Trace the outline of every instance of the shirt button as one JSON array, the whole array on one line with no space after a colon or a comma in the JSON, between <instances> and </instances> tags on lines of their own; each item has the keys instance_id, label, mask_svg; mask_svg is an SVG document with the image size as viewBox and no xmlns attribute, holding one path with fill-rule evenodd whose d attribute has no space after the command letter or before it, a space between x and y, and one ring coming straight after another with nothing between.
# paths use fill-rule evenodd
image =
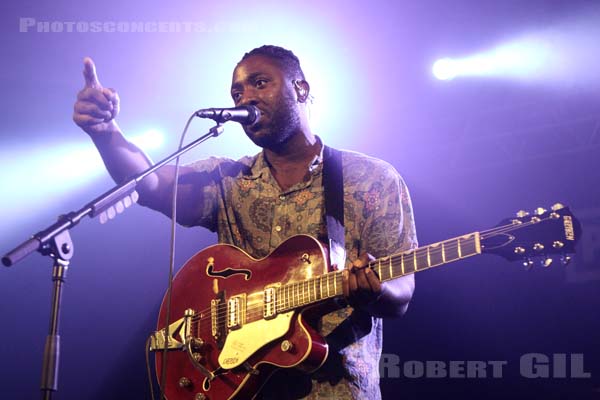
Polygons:
<instances>
[{"instance_id":1,"label":"shirt button","mask_svg":"<svg viewBox=\"0 0 600 400\"><path fill-rule=\"evenodd\" d=\"M282 230L282 227L278 225L275 227L275 229L278 233L279 232Z\"/></svg>"},{"instance_id":2,"label":"shirt button","mask_svg":"<svg viewBox=\"0 0 600 400\"><path fill-rule=\"evenodd\" d=\"M284 195L280 195L279 198L282 202L283 201L286 199L286 196Z\"/></svg>"}]
</instances>

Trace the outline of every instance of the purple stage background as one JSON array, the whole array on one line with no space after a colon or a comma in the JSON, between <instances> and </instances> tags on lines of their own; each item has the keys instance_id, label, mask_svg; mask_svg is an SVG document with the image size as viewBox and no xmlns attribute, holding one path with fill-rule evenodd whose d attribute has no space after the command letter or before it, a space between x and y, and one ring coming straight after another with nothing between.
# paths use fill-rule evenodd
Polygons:
<instances>
[{"instance_id":1,"label":"purple stage background","mask_svg":"<svg viewBox=\"0 0 600 400\"><path fill-rule=\"evenodd\" d=\"M493 256L478 257L418 275L414 299L404 319L385 321L384 352L389 362L380 383L384 399L485 398L600 398L600 314L600 56L598 52L600 5L595 1L563 0L328 2L323 1L119 2L114 0L92 3L58 0L51 2L3 2L0 6L2 109L0 182L2 192L0 250L7 251L63 213L77 208L113 185L87 138L71 121L73 101L83 85L82 58L89 55L96 61L100 82L119 91L121 102L120 126L130 137L156 130L165 136L162 146L147 147L155 161L173 151L186 119L196 108L232 106L229 90L232 69L245 51L267 43L291 48L300 58L315 98L311 113L316 133L333 146L359 151L387 160L397 168L410 186L421 245L488 228L519 210L565 202L582 219L585 235L574 263L524 271L520 263L510 263ZM169 244L169 220L138 205L104 226L88 218L71 232L76 248L63 297L61 366L58 399L149 399L144 360L144 341L152 331L166 285ZM18 265L0 272L0 353L5 361L0 370L0 394L3 399L38 398L41 360L50 306L50 262L35 253ZM541 39L525 52L535 58L539 49L549 49L540 65L516 75L504 70L447 81L436 80L430 69L438 58L476 55L506 43L518 45L528 35ZM506 361L501 377L465 378L411 377L409 367L439 361L499 361ZM532 379L524 376L519 360L534 352L545 356L583 354L585 378L559 376ZM186 160L213 155L236 157L257 151L234 123L224 135L186 156ZM178 229L177 266L200 249L215 242L216 236L201 228ZM195 121L189 134L195 138L211 126L207 121ZM522 51L512 63L525 59Z\"/></svg>"}]
</instances>

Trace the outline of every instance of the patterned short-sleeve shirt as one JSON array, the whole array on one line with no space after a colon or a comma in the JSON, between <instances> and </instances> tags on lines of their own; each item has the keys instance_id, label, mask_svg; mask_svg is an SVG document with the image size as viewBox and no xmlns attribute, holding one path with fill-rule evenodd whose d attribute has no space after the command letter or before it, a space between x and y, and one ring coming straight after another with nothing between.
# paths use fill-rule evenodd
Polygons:
<instances>
[{"instance_id":1,"label":"patterned short-sleeve shirt","mask_svg":"<svg viewBox=\"0 0 600 400\"><path fill-rule=\"evenodd\" d=\"M234 160L214 157L190 164L206 183L199 198L202 217L194 224L204 226L218 233L219 242L236 245L257 258L266 256L287 238L299 234L307 234L325 240L328 232L325 223L322 172L322 154L311 164L304 180L287 190L282 190L274 178L263 152L253 156ZM330 347L330 354L324 366L311 376L289 371L281 371L269 380L260 397L279 399L380 399L379 378L379 362L382 344L382 321L363 310L347 307L322 317L320 333L327 337ZM344 218L347 265L366 252L379 257L417 246L411 201L404 181L392 166L385 162L356 152L342 151L342 161L344 181Z\"/></svg>"}]
</instances>

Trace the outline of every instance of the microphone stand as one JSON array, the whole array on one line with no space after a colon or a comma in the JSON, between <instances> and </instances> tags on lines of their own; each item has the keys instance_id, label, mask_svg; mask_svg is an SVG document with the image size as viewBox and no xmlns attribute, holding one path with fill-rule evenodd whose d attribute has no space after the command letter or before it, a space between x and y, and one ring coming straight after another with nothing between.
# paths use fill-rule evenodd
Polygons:
<instances>
[{"instance_id":1,"label":"microphone stand","mask_svg":"<svg viewBox=\"0 0 600 400\"><path fill-rule=\"evenodd\" d=\"M38 232L2 257L2 263L8 267L17 263L28 255L36 251L53 259L52 279L53 283L53 294L51 308L49 331L46 341L43 358L41 386L43 400L51 400L53 392L58 391L58 378L60 347L59 321L62 292L70 260L74 252L74 246L70 236L69 230L76 225L86 216L93 218L100 215L101 220L107 216L111 218L118 212L123 211L125 205L130 205L137 196L135 190L138 183L143 179L171 161L212 137L217 137L223 132L222 123L218 123L205 134L149 168L96 198L78 210L60 216L56 222L45 229Z\"/></svg>"}]
</instances>

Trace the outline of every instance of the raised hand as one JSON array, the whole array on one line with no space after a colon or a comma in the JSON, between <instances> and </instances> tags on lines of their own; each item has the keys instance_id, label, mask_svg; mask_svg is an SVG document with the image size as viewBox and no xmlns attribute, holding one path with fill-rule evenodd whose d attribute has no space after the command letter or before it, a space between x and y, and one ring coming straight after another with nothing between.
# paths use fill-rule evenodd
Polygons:
<instances>
[{"instance_id":1,"label":"raised hand","mask_svg":"<svg viewBox=\"0 0 600 400\"><path fill-rule=\"evenodd\" d=\"M74 108L73 121L87 133L91 135L96 135L110 132L116 128L116 124L114 120L118 113L119 109L119 96L113 89L103 88L98 79L94 63L91 58L87 57L84 60L84 69L83 73L85 81L85 87L78 93Z\"/></svg>"}]
</instances>

